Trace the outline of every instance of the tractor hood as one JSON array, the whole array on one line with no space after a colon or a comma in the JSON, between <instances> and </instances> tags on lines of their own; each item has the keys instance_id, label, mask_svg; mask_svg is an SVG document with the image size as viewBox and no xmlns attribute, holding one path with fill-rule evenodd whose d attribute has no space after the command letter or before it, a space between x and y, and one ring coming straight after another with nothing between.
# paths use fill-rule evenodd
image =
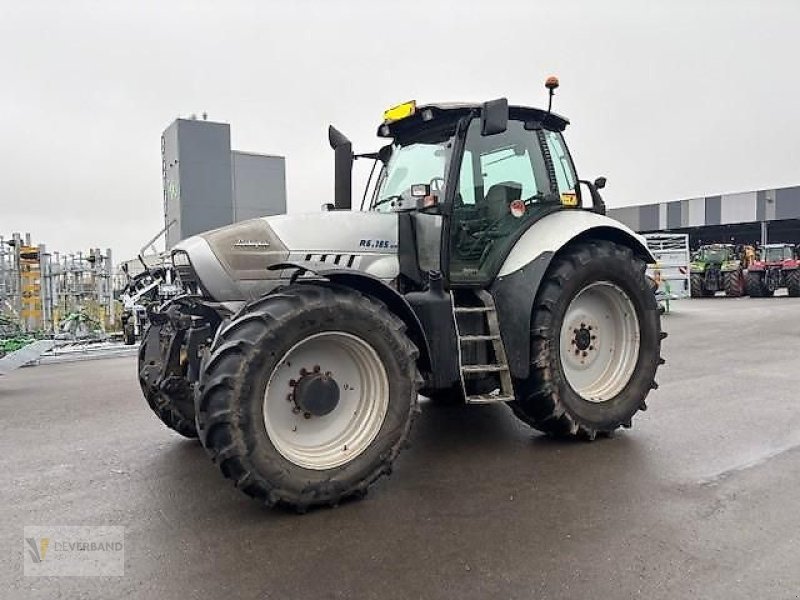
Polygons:
<instances>
[{"instance_id":1,"label":"tractor hood","mask_svg":"<svg viewBox=\"0 0 800 600\"><path fill-rule=\"evenodd\" d=\"M218 301L241 301L259 297L290 276L286 271L268 269L271 265L288 261L318 261L345 268L357 269L388 281L396 277L399 269L397 257L398 219L395 213L340 211L325 211L317 213L274 216L248 220L187 238L176 245L173 251L173 261L183 281L197 280L205 294Z\"/></svg>"}]
</instances>

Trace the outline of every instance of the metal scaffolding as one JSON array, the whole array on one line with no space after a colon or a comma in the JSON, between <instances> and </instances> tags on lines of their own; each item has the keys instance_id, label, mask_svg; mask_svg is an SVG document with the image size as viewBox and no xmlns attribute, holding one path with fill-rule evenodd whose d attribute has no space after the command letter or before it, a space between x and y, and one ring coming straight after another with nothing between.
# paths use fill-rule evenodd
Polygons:
<instances>
[{"instance_id":1,"label":"metal scaffolding","mask_svg":"<svg viewBox=\"0 0 800 600\"><path fill-rule=\"evenodd\" d=\"M113 328L115 319L113 288L112 250L91 249L88 253L62 254L48 252L44 244L33 245L30 234L13 233L10 239L6 239L0 234L0 312L16 320L24 331L54 333L62 319L75 312L87 312L105 327Z\"/></svg>"}]
</instances>

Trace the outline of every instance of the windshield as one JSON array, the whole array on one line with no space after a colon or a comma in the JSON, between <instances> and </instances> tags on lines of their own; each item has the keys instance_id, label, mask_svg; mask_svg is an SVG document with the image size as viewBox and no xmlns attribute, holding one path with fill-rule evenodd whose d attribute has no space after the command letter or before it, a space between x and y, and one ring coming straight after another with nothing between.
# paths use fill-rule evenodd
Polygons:
<instances>
[{"instance_id":1,"label":"windshield","mask_svg":"<svg viewBox=\"0 0 800 600\"><path fill-rule=\"evenodd\" d=\"M411 186L415 184L429 184L434 191L442 191L450 144L449 140L438 142L417 142L403 145L394 143L391 155L380 175L371 209L384 212L412 207Z\"/></svg>"},{"instance_id":2,"label":"windshield","mask_svg":"<svg viewBox=\"0 0 800 600\"><path fill-rule=\"evenodd\" d=\"M707 248L702 251L701 256L702 260L706 262L715 263L720 263L725 262L728 258L728 250L723 248Z\"/></svg>"},{"instance_id":3,"label":"windshield","mask_svg":"<svg viewBox=\"0 0 800 600\"><path fill-rule=\"evenodd\" d=\"M764 260L767 262L774 262L783 261L785 257L784 248L782 247L778 247L774 248L765 248L765 256Z\"/></svg>"}]
</instances>

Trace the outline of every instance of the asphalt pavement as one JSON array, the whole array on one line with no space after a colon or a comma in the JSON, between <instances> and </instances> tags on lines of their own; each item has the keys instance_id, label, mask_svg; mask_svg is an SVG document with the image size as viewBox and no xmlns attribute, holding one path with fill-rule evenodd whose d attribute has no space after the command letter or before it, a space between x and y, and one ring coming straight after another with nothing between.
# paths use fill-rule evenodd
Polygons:
<instances>
[{"instance_id":1,"label":"asphalt pavement","mask_svg":"<svg viewBox=\"0 0 800 600\"><path fill-rule=\"evenodd\" d=\"M399 458L391 478L381 480L364 500L301 515L263 507L233 489L197 444L166 429L146 406L136 382L134 357L23 368L0 380L0 598L308 599L337 598L648 598L800 598L800 299L778 297L770 299L700 299L675 302L666 322L665 365L657 376L661 387L648 397L649 410L636 416L633 429L591 443L554 441L522 425L505 406L442 407L425 403L412 434L412 445ZM125 575L120 577L24 577L23 572L23 529L24 525L120 525L125 527Z\"/></svg>"}]
</instances>

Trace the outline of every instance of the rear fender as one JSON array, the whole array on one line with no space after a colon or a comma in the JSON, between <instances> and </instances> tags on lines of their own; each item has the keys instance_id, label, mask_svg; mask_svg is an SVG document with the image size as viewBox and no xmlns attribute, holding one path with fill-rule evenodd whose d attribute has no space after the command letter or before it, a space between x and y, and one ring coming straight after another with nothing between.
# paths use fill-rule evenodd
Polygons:
<instances>
[{"instance_id":1,"label":"rear fender","mask_svg":"<svg viewBox=\"0 0 800 600\"><path fill-rule=\"evenodd\" d=\"M656 259L647 248L643 239L621 223L608 217L587 211L560 211L551 214L534 223L517 242L506 259L490 289L497 307L501 334L508 358L510 372L513 377L523 379L528 377L530 366L530 324L536 295L553 259L580 243L595 240L610 241L630 248L635 256L648 264L656 263Z\"/></svg>"}]
</instances>

